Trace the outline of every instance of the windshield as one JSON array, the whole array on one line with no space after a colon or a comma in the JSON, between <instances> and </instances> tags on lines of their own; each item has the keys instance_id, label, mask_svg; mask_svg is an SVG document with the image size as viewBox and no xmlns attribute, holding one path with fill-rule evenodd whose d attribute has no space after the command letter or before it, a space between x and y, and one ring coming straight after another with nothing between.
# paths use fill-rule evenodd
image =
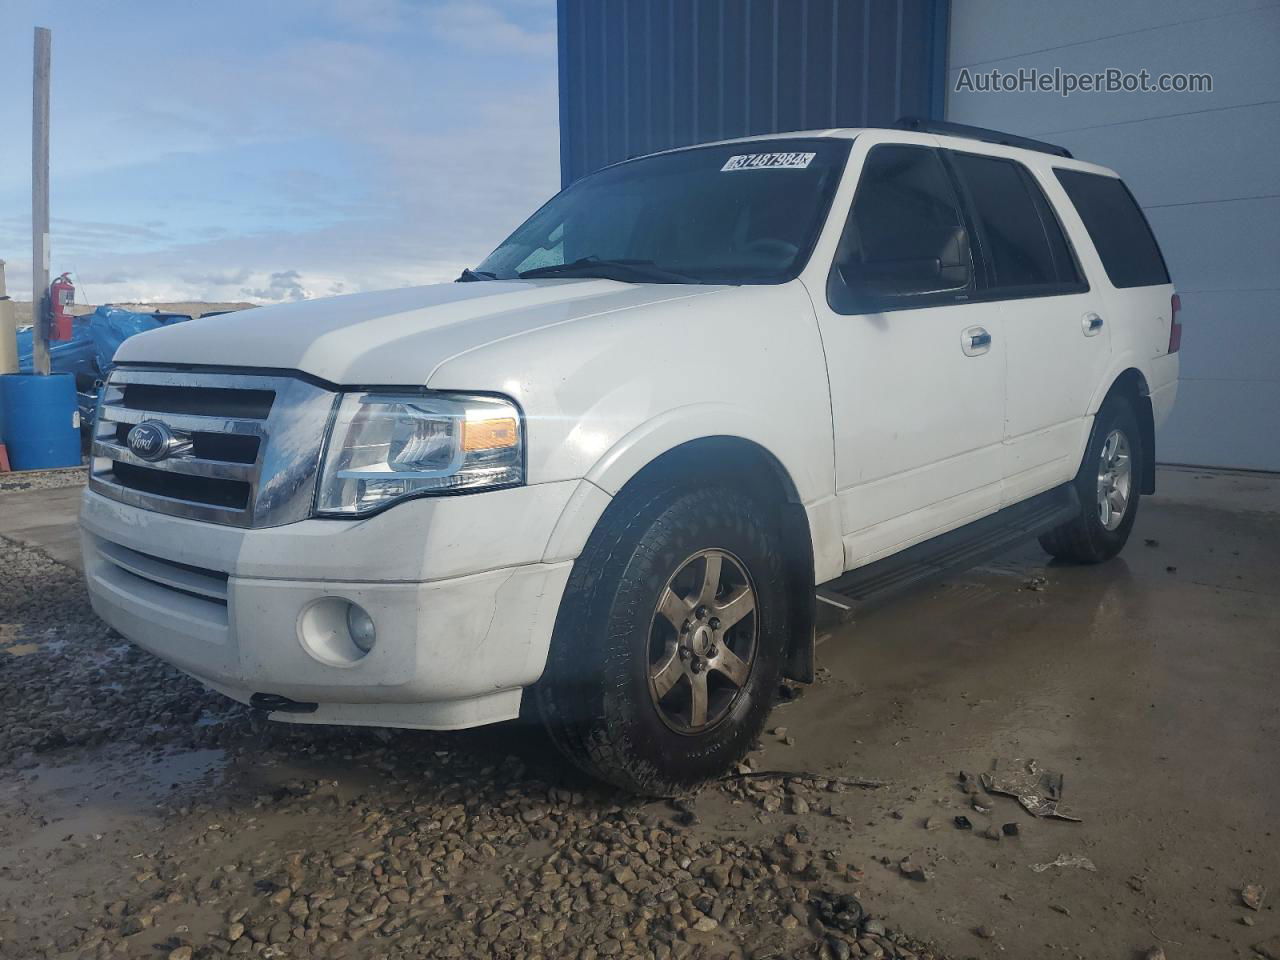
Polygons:
<instances>
[{"instance_id":1,"label":"windshield","mask_svg":"<svg viewBox=\"0 0 1280 960\"><path fill-rule=\"evenodd\" d=\"M746 284L778 283L795 278L813 248L849 151L850 141L829 139L788 139L745 142L677 151L618 164L576 181L542 207L471 273L471 277L572 276L607 276L622 280Z\"/></svg>"}]
</instances>

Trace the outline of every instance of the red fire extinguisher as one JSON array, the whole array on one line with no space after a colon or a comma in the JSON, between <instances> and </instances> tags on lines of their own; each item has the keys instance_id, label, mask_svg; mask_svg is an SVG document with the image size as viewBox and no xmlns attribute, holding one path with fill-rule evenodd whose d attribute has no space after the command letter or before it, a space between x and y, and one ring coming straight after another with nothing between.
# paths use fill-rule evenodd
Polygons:
<instances>
[{"instance_id":1,"label":"red fire extinguisher","mask_svg":"<svg viewBox=\"0 0 1280 960\"><path fill-rule=\"evenodd\" d=\"M72 339L72 317L70 308L74 301L75 289L68 273L64 273L51 283L50 292L51 324L50 340L65 341Z\"/></svg>"}]
</instances>

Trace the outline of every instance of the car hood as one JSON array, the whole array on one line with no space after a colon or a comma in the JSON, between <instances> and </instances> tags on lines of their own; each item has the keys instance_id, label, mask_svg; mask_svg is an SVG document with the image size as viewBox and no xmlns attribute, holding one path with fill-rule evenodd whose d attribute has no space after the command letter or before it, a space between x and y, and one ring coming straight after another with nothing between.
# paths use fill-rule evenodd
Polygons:
<instances>
[{"instance_id":1,"label":"car hood","mask_svg":"<svg viewBox=\"0 0 1280 960\"><path fill-rule=\"evenodd\" d=\"M180 323L131 337L117 351L114 362L263 368L300 371L339 385L427 385L433 372L449 359L491 343L551 326L667 301L717 293L725 287L675 284L629 284L603 279L546 279L443 284L274 305Z\"/></svg>"}]
</instances>

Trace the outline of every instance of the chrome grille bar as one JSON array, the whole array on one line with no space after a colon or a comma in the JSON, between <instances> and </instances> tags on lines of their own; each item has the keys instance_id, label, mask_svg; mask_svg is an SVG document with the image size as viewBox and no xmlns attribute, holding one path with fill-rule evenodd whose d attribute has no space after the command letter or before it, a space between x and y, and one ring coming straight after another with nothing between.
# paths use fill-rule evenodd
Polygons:
<instances>
[{"instance_id":1,"label":"chrome grille bar","mask_svg":"<svg viewBox=\"0 0 1280 960\"><path fill-rule=\"evenodd\" d=\"M324 436L338 394L297 377L214 371L197 372L148 368L115 368L107 378L94 427L89 488L109 498L157 512L204 521L246 527L275 526L309 517ZM128 432L143 423L160 426L170 441L169 450L150 460L152 451L139 447L145 457L129 447ZM200 412L202 403L234 410L237 397L249 397L248 392L270 392L262 419ZM143 409L125 402L129 386L166 388L144 392L143 399L162 393L180 396L182 413ZM230 407L209 398L225 396Z\"/></svg>"},{"instance_id":2,"label":"chrome grille bar","mask_svg":"<svg viewBox=\"0 0 1280 960\"><path fill-rule=\"evenodd\" d=\"M150 461L137 456L125 446L102 440L94 440L92 452L95 457L102 457L147 469L173 472L209 478L253 482L257 470L257 464L205 459L188 455L172 456L160 461Z\"/></svg>"},{"instance_id":3,"label":"chrome grille bar","mask_svg":"<svg viewBox=\"0 0 1280 960\"><path fill-rule=\"evenodd\" d=\"M201 432L255 436L263 436L262 421L227 417L155 412L104 404L100 413L100 421L135 425L144 421L157 420L174 430L188 433Z\"/></svg>"}]
</instances>

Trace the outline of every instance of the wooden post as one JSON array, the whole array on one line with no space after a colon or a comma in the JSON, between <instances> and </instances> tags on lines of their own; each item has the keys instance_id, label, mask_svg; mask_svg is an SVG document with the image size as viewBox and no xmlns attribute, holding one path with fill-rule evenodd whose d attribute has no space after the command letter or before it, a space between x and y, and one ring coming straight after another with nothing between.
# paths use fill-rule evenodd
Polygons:
<instances>
[{"instance_id":1,"label":"wooden post","mask_svg":"<svg viewBox=\"0 0 1280 960\"><path fill-rule=\"evenodd\" d=\"M0 375L20 372L16 340L16 328L14 306L6 291L5 261L0 258Z\"/></svg>"},{"instance_id":2,"label":"wooden post","mask_svg":"<svg viewBox=\"0 0 1280 960\"><path fill-rule=\"evenodd\" d=\"M50 318L49 289L50 252L49 241L49 122L51 33L48 28L36 27L34 36L33 79L32 176L33 281L32 294L33 328L33 372L46 376L52 371L48 339Z\"/></svg>"}]
</instances>

